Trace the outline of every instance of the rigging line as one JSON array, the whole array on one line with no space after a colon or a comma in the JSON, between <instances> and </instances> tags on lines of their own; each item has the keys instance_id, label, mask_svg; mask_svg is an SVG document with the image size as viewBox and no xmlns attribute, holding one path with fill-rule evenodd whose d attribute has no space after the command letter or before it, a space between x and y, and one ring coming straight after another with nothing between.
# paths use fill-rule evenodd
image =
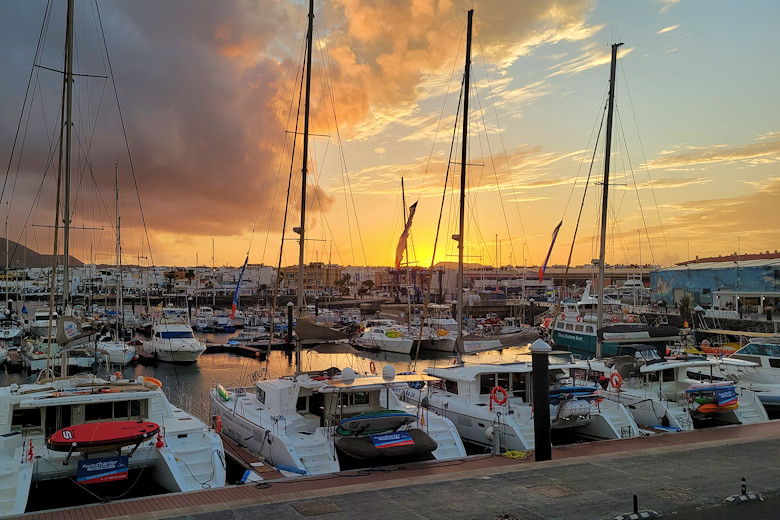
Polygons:
<instances>
[{"instance_id":1,"label":"rigging line","mask_svg":"<svg viewBox=\"0 0 780 520\"><path fill-rule=\"evenodd\" d=\"M30 221L33 212L37 210L38 202L41 196L47 175L49 170L53 164L59 141L57 139L57 133L52 131L49 144L49 153L44 170L44 173L29 210L26 220L20 230L19 237L13 252L12 257L16 254L23 233ZM32 110L28 110L24 133L25 137L22 140L18 156L15 175L17 175L20 168L26 142L26 137L32 114ZM41 106L44 107L44 102L40 88L36 88L39 86L38 76L37 73L33 95L37 92L40 100ZM45 109L42 109L45 135L49 135L48 123ZM13 191L10 199L13 200ZM37 246L37 239L36 242L36 250L39 250ZM36 238L34 233L34 239Z\"/></svg>"},{"instance_id":2,"label":"rigging line","mask_svg":"<svg viewBox=\"0 0 780 520\"><path fill-rule=\"evenodd\" d=\"M130 168L135 189L147 244L149 253L150 264L155 266L149 233L140 196L140 192L131 153L121 105L119 101L118 92L108 49L98 3L96 1L95 6L102 39L105 50L107 63L112 86L117 104L117 108L122 130Z\"/></svg>"},{"instance_id":3,"label":"rigging line","mask_svg":"<svg viewBox=\"0 0 780 520\"><path fill-rule=\"evenodd\" d=\"M458 123L464 92L465 75L461 80L461 86L457 109L454 120L449 155L446 168L444 187L443 189L433 248L430 267L431 279L428 284L425 301L430 301L430 294L432 286L432 279L436 258L439 237L446 199L447 193L447 185L449 178L453 155L457 138ZM416 370L419 353L419 341L417 347L411 366L412 371ZM427 313L427 305L424 305L422 323L424 323ZM463 236L459 239L463 240Z\"/></svg>"},{"instance_id":4,"label":"rigging line","mask_svg":"<svg viewBox=\"0 0 780 520\"><path fill-rule=\"evenodd\" d=\"M284 157L284 152L287 148L287 143L284 132L280 132L282 139L282 149L279 155L279 163L277 169L273 196L271 202L271 215L275 214L276 198L279 188ZM273 218L269 218L264 242L262 258L264 262L266 256ZM293 60L290 60L286 71L284 85L284 92L287 92L290 79L290 73L293 68ZM271 150L275 148L279 128L280 118L276 115ZM300 32L300 26L302 9L299 9L299 16L291 47L291 49L294 49L297 36ZM294 104L294 96L291 95L287 118L287 124L291 120ZM268 173L268 167L271 163L272 154L269 151L269 156L266 171L266 176ZM296 66L295 84L297 84L298 72L300 72ZM258 202L258 215L260 208L260 202Z\"/></svg>"},{"instance_id":5,"label":"rigging line","mask_svg":"<svg viewBox=\"0 0 780 520\"><path fill-rule=\"evenodd\" d=\"M349 178L345 155L343 149L343 142L340 133L337 115L335 108L335 99L333 95L332 81L331 81L327 71L332 67L330 63L329 49L327 46L327 36L325 36L326 48L325 57L323 61L328 65L324 72L329 85L332 85L328 90L331 100L331 104L333 108L334 125L339 145L339 158L342 169L342 186L346 180L345 192L346 208L348 209L350 199L355 215L355 225L357 229L358 238L363 256L364 265L368 267L366 251L359 220L357 218L357 208L355 202L354 195ZM351 221L347 213L347 220L351 251L354 251L352 235ZM347 200L347 191L350 197Z\"/></svg>"},{"instance_id":6,"label":"rigging line","mask_svg":"<svg viewBox=\"0 0 780 520\"><path fill-rule=\"evenodd\" d=\"M562 290L565 294L566 283L576 241L576 238L582 215L587 192L596 159L598 147L598 142L601 135L606 114L607 106L604 104L601 121L599 125L590 165L588 171L580 207L578 215L567 261L562 280ZM554 328L558 318L561 304L563 297L560 297L555 307L555 316L553 319L552 327Z\"/></svg>"},{"instance_id":7,"label":"rigging line","mask_svg":"<svg viewBox=\"0 0 780 520\"><path fill-rule=\"evenodd\" d=\"M35 77L37 85L36 63L39 58L48 25L51 15L51 6L52 0L48 1L44 14L44 17L39 35L37 46L26 89L22 108L17 125L16 133L13 142L6 173L3 183L2 190L0 190L0 203L3 200L10 171L19 134L24 116L24 111L30 91L30 88L33 83L33 77ZM28 122L29 116L31 110L28 110Z\"/></svg>"},{"instance_id":8,"label":"rigging line","mask_svg":"<svg viewBox=\"0 0 780 520\"><path fill-rule=\"evenodd\" d=\"M293 142L290 158L290 166L282 231L280 239L281 244L278 259L277 272L273 294L273 300L270 321L270 331L268 347L269 349L269 354L266 359L266 368L270 355L271 344L273 339L275 325L275 319L279 286L281 282L281 268L288 212L290 203L290 197L293 180L295 150L299 133L298 132L298 127L300 119L301 105L303 100L304 76L302 73L300 77L301 80L298 95L298 101ZM305 52L302 62L301 72L305 67ZM288 334L291 339L292 331L288 330ZM304 178L301 182L305 182Z\"/></svg>"},{"instance_id":9,"label":"rigging line","mask_svg":"<svg viewBox=\"0 0 780 520\"><path fill-rule=\"evenodd\" d=\"M506 163L508 178L511 189L511 193L517 193L514 184L509 158L503 138L503 134L495 102L493 102L492 106L498 130L498 134ZM501 193L497 170L494 164L493 168L500 199L506 227L509 238L511 254L515 257L514 245L506 211ZM477 42L480 49L480 54L485 72L485 78L487 83L489 96L494 99L492 85L488 74L486 62L484 59L485 54L482 47L478 29L477 29ZM525 232L522 216L516 196L515 202L523 240L527 243L527 236ZM487 127L481 105L481 99L477 96L477 101L480 105L480 110L482 114L483 127L487 130ZM489 140L486 139L491 162L495 162Z\"/></svg>"},{"instance_id":10,"label":"rigging line","mask_svg":"<svg viewBox=\"0 0 780 520\"><path fill-rule=\"evenodd\" d=\"M648 182L659 220L659 224L667 254L668 262L672 264L671 256L663 222L661 218L660 209L656 197L652 180L650 176L650 172L641 136L636 118L636 115L625 75L625 71L621 60L620 65L620 69L624 79L624 84L632 114L634 123L636 129L643 160L644 168L647 174ZM649 234L646 232L648 246L650 250L652 262L655 263L653 248L649 238Z\"/></svg>"},{"instance_id":11,"label":"rigging line","mask_svg":"<svg viewBox=\"0 0 780 520\"><path fill-rule=\"evenodd\" d=\"M464 22L462 26L462 30L458 48L455 54L455 58L452 63L452 67L442 103L440 114L434 134L434 137L428 159L423 174L423 181L417 199L420 200L422 192L423 192L426 186L425 181L432 161L437 138L444 116L444 112L447 105L447 101L452 83L455 76L458 65L458 57L461 49L464 44L465 35L467 26L467 22Z\"/></svg>"}]
</instances>

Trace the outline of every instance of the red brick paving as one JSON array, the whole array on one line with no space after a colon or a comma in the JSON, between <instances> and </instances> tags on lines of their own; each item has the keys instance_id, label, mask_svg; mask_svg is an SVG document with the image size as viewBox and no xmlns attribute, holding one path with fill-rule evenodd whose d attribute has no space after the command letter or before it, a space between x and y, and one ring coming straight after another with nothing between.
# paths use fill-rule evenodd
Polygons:
<instances>
[{"instance_id":1,"label":"red brick paving","mask_svg":"<svg viewBox=\"0 0 780 520\"><path fill-rule=\"evenodd\" d=\"M367 472L351 471L339 474L268 481L269 487L246 485L156 496L60 510L56 512L57 519L72 518L76 520L82 519L127 517L144 513L156 518L170 516L174 510L201 510L201 506L230 503L251 499L256 503L292 500L302 492L320 491L326 494L334 488L352 491L369 488L380 482L387 487L410 484L410 478L424 481L447 475L450 479L462 477L472 473L500 472L531 464L534 456L524 460L485 455L470 457L463 461L434 461L393 467L391 471L376 470ZM553 448L553 460L543 464L562 464L568 459L611 454L618 456L659 449L689 448L694 445L728 441L740 442L780 436L780 421L752 425L723 427L647 437L561 446ZM38 512L23 517L32 520L47 520L56 516L49 512Z\"/></svg>"}]
</instances>

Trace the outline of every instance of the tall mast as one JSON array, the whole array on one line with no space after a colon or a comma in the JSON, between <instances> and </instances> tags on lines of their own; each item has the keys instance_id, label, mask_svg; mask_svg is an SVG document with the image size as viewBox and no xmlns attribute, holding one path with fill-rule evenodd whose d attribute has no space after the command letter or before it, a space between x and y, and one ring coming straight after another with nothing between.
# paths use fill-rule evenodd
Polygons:
<instances>
[{"instance_id":1,"label":"tall mast","mask_svg":"<svg viewBox=\"0 0 780 520\"><path fill-rule=\"evenodd\" d=\"M460 341L463 335L463 301L464 269L463 265L464 251L464 225L466 178L467 154L468 120L470 81L471 49L473 9L468 11L467 37L464 82L463 125L461 165L459 220L459 234L457 235L458 247L457 301L457 340ZM458 362L462 361L458 348L456 349Z\"/></svg>"},{"instance_id":2,"label":"tall mast","mask_svg":"<svg viewBox=\"0 0 780 520\"><path fill-rule=\"evenodd\" d=\"M65 115L65 164L63 222L64 227L63 236L63 310L67 308L69 301L69 251L70 219L70 193L71 153L72 109L73 63L73 38L74 0L68 0L68 10L66 36L66 49L65 58L66 62L65 75L66 88Z\"/></svg>"},{"instance_id":3,"label":"tall mast","mask_svg":"<svg viewBox=\"0 0 780 520\"><path fill-rule=\"evenodd\" d=\"M608 203L609 176L613 115L617 52L622 43L612 44L612 49L608 106L608 110L605 151L602 202L600 247L599 262L598 294L597 317L597 330L602 327L604 290L605 257ZM601 357L602 345L602 341L597 334L596 355L597 359Z\"/></svg>"},{"instance_id":4,"label":"tall mast","mask_svg":"<svg viewBox=\"0 0 780 520\"><path fill-rule=\"evenodd\" d=\"M123 328L123 292L121 268L121 248L119 198L119 188L118 165L119 164L115 163L115 194L116 236L116 259L117 281L117 314L116 318L117 322L117 337L121 337L120 335Z\"/></svg>"},{"instance_id":5,"label":"tall mast","mask_svg":"<svg viewBox=\"0 0 780 520\"><path fill-rule=\"evenodd\" d=\"M299 318L302 315L304 303L304 266L306 193L308 154L309 124L310 104L311 74L312 43L313 35L313 12L314 0L309 0L309 8L307 38L306 71L305 101L304 112L304 126L302 163L301 206L300 225L298 232L300 236L299 247L299 264L297 300Z\"/></svg>"},{"instance_id":6,"label":"tall mast","mask_svg":"<svg viewBox=\"0 0 780 520\"><path fill-rule=\"evenodd\" d=\"M212 277L211 275L212 281L212 311L215 307L216 287L216 282L215 259L215 253L214 240L212 237Z\"/></svg>"}]
</instances>

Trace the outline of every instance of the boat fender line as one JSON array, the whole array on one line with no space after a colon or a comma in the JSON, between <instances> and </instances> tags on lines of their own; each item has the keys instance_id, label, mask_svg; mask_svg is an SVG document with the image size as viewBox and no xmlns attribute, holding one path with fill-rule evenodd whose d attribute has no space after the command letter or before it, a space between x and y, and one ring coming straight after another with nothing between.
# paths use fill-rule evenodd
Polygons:
<instances>
[{"instance_id":1,"label":"boat fender line","mask_svg":"<svg viewBox=\"0 0 780 520\"><path fill-rule=\"evenodd\" d=\"M622 385L623 379L622 377L619 373L615 372L611 374L610 378L610 382L614 389L618 391L620 391Z\"/></svg>"},{"instance_id":2,"label":"boat fender line","mask_svg":"<svg viewBox=\"0 0 780 520\"><path fill-rule=\"evenodd\" d=\"M633 315L628 315L626 319L627 322L630 323L634 323L635 321L635 319Z\"/></svg>"},{"instance_id":3,"label":"boat fender line","mask_svg":"<svg viewBox=\"0 0 780 520\"><path fill-rule=\"evenodd\" d=\"M506 404L508 399L508 395L506 391L503 387L499 386L495 386L491 391L490 398L490 411L493 412L493 403L499 406ZM502 393L502 397L498 397L498 393Z\"/></svg>"},{"instance_id":4,"label":"boat fender line","mask_svg":"<svg viewBox=\"0 0 780 520\"><path fill-rule=\"evenodd\" d=\"M613 323L618 323L619 321L619 317L617 316L612 316L611 321Z\"/></svg>"},{"instance_id":5,"label":"boat fender line","mask_svg":"<svg viewBox=\"0 0 780 520\"><path fill-rule=\"evenodd\" d=\"M376 373L376 366L374 361L371 361L370 364L370 369L371 373Z\"/></svg>"},{"instance_id":6,"label":"boat fender line","mask_svg":"<svg viewBox=\"0 0 780 520\"><path fill-rule=\"evenodd\" d=\"M214 423L214 429L217 434L221 433L222 429L222 423L221 416L217 414L218 415L214 415L213 419Z\"/></svg>"},{"instance_id":7,"label":"boat fender line","mask_svg":"<svg viewBox=\"0 0 780 520\"><path fill-rule=\"evenodd\" d=\"M582 316L578 314L576 317L576 321L579 322L581 321L582 317Z\"/></svg>"}]
</instances>

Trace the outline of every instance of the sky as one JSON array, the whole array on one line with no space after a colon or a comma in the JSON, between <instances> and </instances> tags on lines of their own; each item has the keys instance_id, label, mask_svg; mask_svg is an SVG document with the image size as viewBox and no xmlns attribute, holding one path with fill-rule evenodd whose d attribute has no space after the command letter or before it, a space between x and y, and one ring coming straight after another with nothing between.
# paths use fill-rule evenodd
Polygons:
<instances>
[{"instance_id":1,"label":"sky","mask_svg":"<svg viewBox=\"0 0 780 520\"><path fill-rule=\"evenodd\" d=\"M619 42L605 262L668 266L689 258L780 250L780 122L777 86L780 82L780 3L774 1L600 0L477 1L443 0L316 0L304 259L348 265L393 265L406 207L417 202L405 264L420 266L455 261L462 130L460 109L467 11L474 8L467 171L465 259L487 265L538 265L545 260L554 227L563 220L549 263L582 265L597 257L604 156L602 124L609 81L610 47ZM71 253L83 261L115 262L115 172L118 168L123 263L164 266L241 265L248 254L250 263L297 264L301 200L301 76L308 1L76 0L74 113L71 188ZM4 54L0 88L0 163L5 170L1 199L11 239L46 254L52 251L57 177L57 149L66 2L0 0L0 44Z\"/></svg>"}]
</instances>

